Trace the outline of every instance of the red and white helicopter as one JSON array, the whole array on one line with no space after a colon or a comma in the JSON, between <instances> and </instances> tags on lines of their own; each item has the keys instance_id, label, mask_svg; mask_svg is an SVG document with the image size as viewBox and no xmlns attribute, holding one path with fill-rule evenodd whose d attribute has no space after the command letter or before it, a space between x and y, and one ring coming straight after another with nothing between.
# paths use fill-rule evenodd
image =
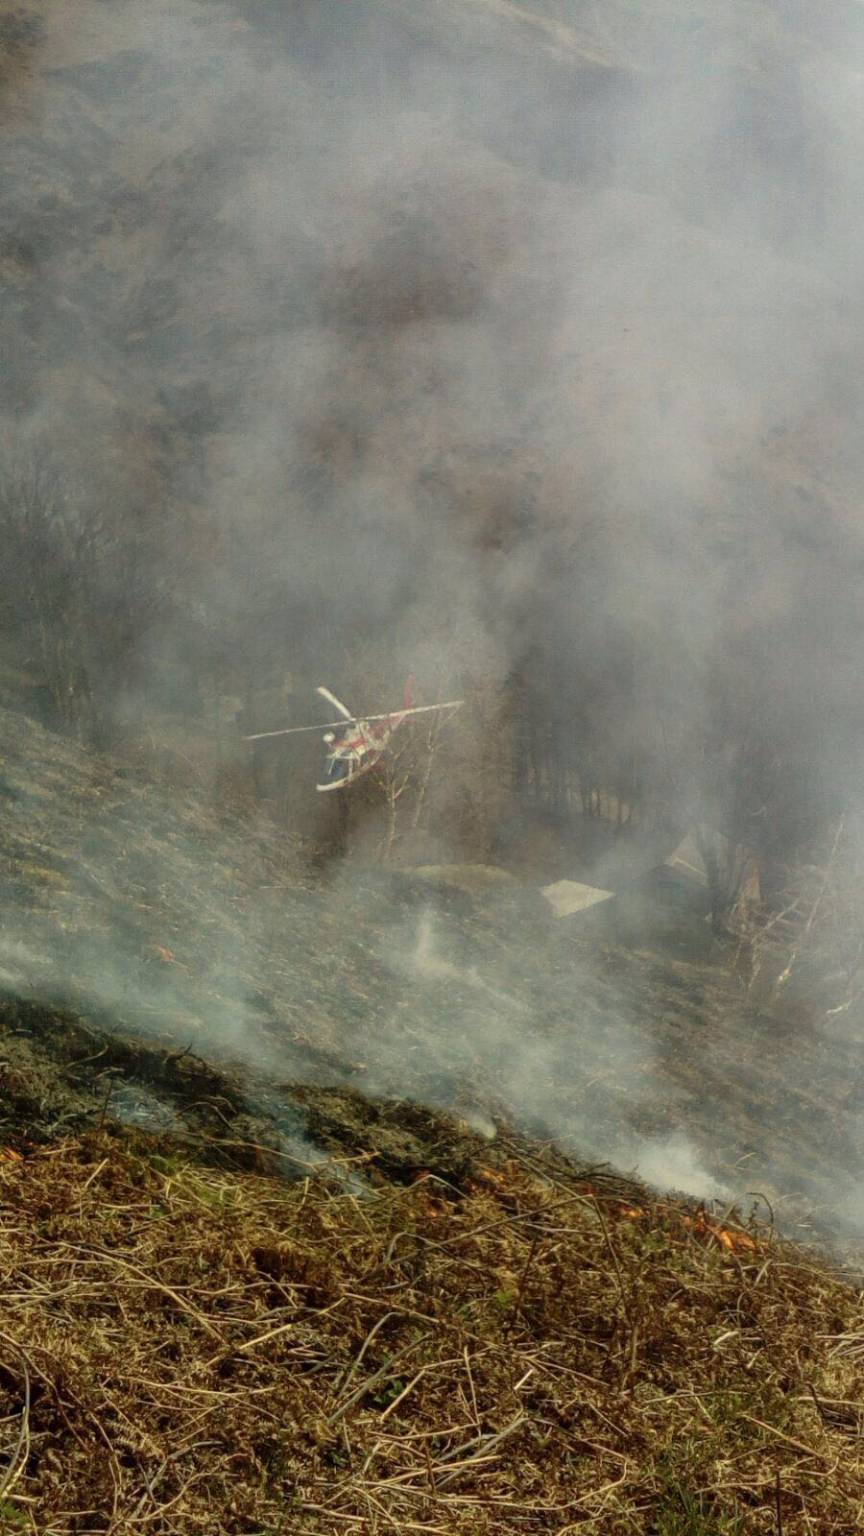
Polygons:
<instances>
[{"instance_id":1,"label":"red and white helicopter","mask_svg":"<svg viewBox=\"0 0 864 1536\"><path fill-rule=\"evenodd\" d=\"M386 750L395 731L409 717L440 711L456 711L464 701L458 700L423 706L413 706L411 693L413 678L406 682L403 707L393 712L362 717L352 715L345 705L325 686L319 685L315 691L338 711L341 719L316 726L298 726L244 736L244 741L253 741L323 730L323 741L327 748L325 781L316 785L318 792L329 792L346 788L377 765Z\"/></svg>"}]
</instances>

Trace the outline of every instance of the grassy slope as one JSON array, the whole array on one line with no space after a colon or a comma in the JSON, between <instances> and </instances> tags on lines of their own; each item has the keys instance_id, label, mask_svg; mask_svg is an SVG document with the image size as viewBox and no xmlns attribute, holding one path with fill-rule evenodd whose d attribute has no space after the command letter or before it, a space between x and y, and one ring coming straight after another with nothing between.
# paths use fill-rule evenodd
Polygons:
<instances>
[{"instance_id":1,"label":"grassy slope","mask_svg":"<svg viewBox=\"0 0 864 1536\"><path fill-rule=\"evenodd\" d=\"M495 1069L471 1035L484 1016L473 985L452 977L394 981L379 951L395 913L386 887L318 893L280 882L278 943L260 940L256 888L275 853L262 831L217 821L190 794L179 800L7 712L4 761L6 885L30 939L6 924L3 1113L23 1156L0 1159L0 1423L7 1447L0 1528L63 1536L88 1532L245 1533L367 1531L656 1533L660 1536L859 1531L864 1513L860 1443L860 1297L855 1289L767 1231L742 1231L600 1173L585 1172L506 1132L489 1145L435 1114L318 1090L263 1089L261 1063L228 1069L229 1041L212 1042L227 1076L183 1056L189 1041L146 971L188 965L175 982L200 1029L238 1006L201 957L245 954L250 985L265 956L282 973L265 1032L297 1069L296 1034L316 1040L320 1012L342 1050L361 1040L413 1070L412 1091L434 1090L435 1047L452 1012L464 1051L463 1082L494 1083ZM707 1031L702 1070L725 1082L726 1114L746 1114L746 1078L763 1056L763 1076L748 1084L754 1107L780 1096L761 1028L735 1089L731 1078L753 1020L736 1035L729 996L705 969L601 947L591 974L583 946L549 940L522 981L496 920L466 911L448 916L449 958L491 964L497 983L553 1007L566 1038L583 1021L570 1095L575 1133L591 1100L620 1115L628 1088L617 1080L613 1044L583 1026L618 1014L624 984L671 1033L652 1073ZM42 983L10 972L48 955L67 962L77 947L80 1027L64 1032L50 1009L29 1020ZM176 1112L171 1131L148 1137L114 1126L110 1096L95 1097L104 1072L117 1074L117 1097L144 1083ZM81 1094L70 1121L98 1129L66 1141L40 1123L50 1112L52 1049ZM325 1176L291 1185L229 1164L298 1167L303 1124L334 1159ZM121 913L125 924L118 969L135 977L124 1007L98 991L101 935ZM43 1057L41 1087L18 1056L25 1026ZM108 1039L104 1026L123 1019L132 1043ZM273 1138L293 1106L295 1142ZM714 1078L703 1084L706 1112L718 1114ZM789 1134L803 1135L802 1105L792 1104ZM147 957L157 934L175 961ZM142 1009L155 1013L148 1055ZM658 1106L649 1075L644 1104Z\"/></svg>"},{"instance_id":2,"label":"grassy slope","mask_svg":"<svg viewBox=\"0 0 864 1536\"><path fill-rule=\"evenodd\" d=\"M160 1536L274 1536L278 1532L562 1533L721 1536L765 1534L854 1536L864 1522L864 1464L861 1457L861 1303L853 1289L763 1232L708 1226L675 1202L639 1202L542 1165L540 1152L521 1152L465 1181L461 1191L430 1177L399 1188L382 1181L360 1196L351 1185L208 1172L170 1155L145 1156L132 1140L102 1134L0 1164L0 1306L0 1408L6 1467L0 1476L0 1528L48 1536L106 1532Z\"/></svg>"},{"instance_id":3,"label":"grassy slope","mask_svg":"<svg viewBox=\"0 0 864 1536\"><path fill-rule=\"evenodd\" d=\"M57 1145L2 1164L0 1389L7 1468L0 1473L0 1528L57 1536L98 1532L250 1533L358 1531L655 1533L659 1536L730 1536L730 1532L849 1533L861 1530L859 1296L764 1233L755 1249L691 1226L686 1208L594 1197L584 1181L557 1188L517 1162L465 1186L459 1198L429 1182L399 1188L382 1181L362 1200L343 1186L292 1186L238 1172L209 1173L171 1153L159 1161L124 1135L101 1135ZM17 902L3 957L7 990L28 994L60 981L84 1011L94 1000L137 1028L149 1009L152 1030L179 1048L216 1019L250 1022L249 1001L267 971L264 1033L345 1044L346 1026L385 985L395 1006L347 1032L350 1044L367 1045L386 1023L401 1044L421 1009L471 1018L477 995L453 983L405 984L410 1018L375 954L373 923L346 936L342 903L284 891L261 928L262 864L274 873L267 839L231 835L196 805L99 771L69 747L5 717L4 869ZM676 1058L706 1019L731 1021L726 995L701 970L618 959L640 1013L662 1021L667 1054ZM578 49L568 29L574 7L546 5L538 28L516 6L471 4L512 25L516 55L540 33L555 57L632 64L627 6L581 8ZM719 1063L710 1041L702 1063L707 1114L716 1082L747 1118L762 1096L763 1041L741 1017ZM64 140L63 107L40 125L26 170L80 209L87 189L56 149ZM124 367L105 380L80 353L46 380L57 406L83 389L98 420L122 398ZM119 222L99 251L117 273L116 314L126 318L126 275L148 270L148 249ZM165 169L119 167L116 191L167 192L172 206L186 199L181 141ZM158 489L165 466L131 427L112 442ZM110 55L114 12L100 3L92 11L92 53L78 61L53 55L52 68ZM280 979L271 972L274 933L286 917L305 960ZM789 1104L788 1136L826 1116L819 1083L810 1106ZM760 459L757 474L798 479L794 448ZM87 85L56 79L78 125L90 110ZM68 318L42 314L43 335L58 327L57 356L78 339ZM33 274L11 253L15 292L26 304ZM522 983L528 995L548 984L548 954ZM498 939L480 925L469 931L499 964ZM401 6L413 26L430 25L431 7ZM603 393L601 349L584 396ZM565 972L559 1017L571 1018L573 989ZM600 1018L612 994L602 986L587 1011ZM315 952L323 923L332 947L325 962Z\"/></svg>"},{"instance_id":4,"label":"grassy slope","mask_svg":"<svg viewBox=\"0 0 864 1536\"><path fill-rule=\"evenodd\" d=\"M748 1004L729 969L685 950L613 933L577 932L553 921L530 886L491 904L429 893L389 871L343 868L316 884L298 874L295 850L259 818L215 813L204 794L169 787L92 754L6 710L0 759L0 864L6 892L0 966L3 1036L24 1077L64 1086L74 1099L43 1119L86 1112L80 1097L85 1078L90 1107L101 1113L100 1075L110 1066L149 1089L156 1082L174 1104L189 1098L182 1083L174 1090L148 1055L191 1051L229 1072L251 1111L279 1120L280 1107L267 1104L274 1083L311 1080L452 1107L473 1098L499 1115L560 1137L584 1154L631 1162L634 1139L660 1147L683 1133L715 1176L738 1191L746 1167L746 1187L818 1202L830 1226L830 1209L855 1200L857 1164L856 1042L826 1039L808 1020L761 1014ZM46 1034L38 1022L40 1008L69 1021ZM110 1037L119 1034L132 1044L118 1055Z\"/></svg>"}]
</instances>

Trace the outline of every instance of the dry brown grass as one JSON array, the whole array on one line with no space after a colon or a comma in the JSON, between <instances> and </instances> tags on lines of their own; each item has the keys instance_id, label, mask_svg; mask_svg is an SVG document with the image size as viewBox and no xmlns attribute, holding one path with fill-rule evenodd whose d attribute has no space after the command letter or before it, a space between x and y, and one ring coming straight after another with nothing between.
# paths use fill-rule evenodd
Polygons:
<instances>
[{"instance_id":1,"label":"dry brown grass","mask_svg":"<svg viewBox=\"0 0 864 1536\"><path fill-rule=\"evenodd\" d=\"M49 1536L111 1532L118 1536L218 1536L222 1533L553 1533L727 1536L731 1533L849 1533L864 1530L864 1462L861 1437L864 1330L858 1293L829 1270L771 1235L703 1219L673 1202L636 1204L513 1157L459 1193L435 1179L369 1191L312 1180L290 1185L250 1173L227 1174L151 1153L130 1137L104 1133L0 1162L0 1529Z\"/></svg>"}]
</instances>

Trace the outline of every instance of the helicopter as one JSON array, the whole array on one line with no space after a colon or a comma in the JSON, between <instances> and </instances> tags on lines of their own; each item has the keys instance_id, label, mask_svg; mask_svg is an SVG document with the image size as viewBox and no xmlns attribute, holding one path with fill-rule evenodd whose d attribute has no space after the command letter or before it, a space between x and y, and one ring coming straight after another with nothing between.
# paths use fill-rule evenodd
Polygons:
<instances>
[{"instance_id":1,"label":"helicopter","mask_svg":"<svg viewBox=\"0 0 864 1536\"><path fill-rule=\"evenodd\" d=\"M319 685L315 691L336 710L341 718L318 725L296 726L244 736L244 740L250 742L316 731L322 732L326 752L324 781L315 785L320 794L346 789L371 770L380 762L395 732L406 719L423 714L444 711L455 712L465 701L455 700L431 705L415 706L412 702L413 678L406 682L402 707L394 711L363 716L352 714L345 704L325 685Z\"/></svg>"}]
</instances>

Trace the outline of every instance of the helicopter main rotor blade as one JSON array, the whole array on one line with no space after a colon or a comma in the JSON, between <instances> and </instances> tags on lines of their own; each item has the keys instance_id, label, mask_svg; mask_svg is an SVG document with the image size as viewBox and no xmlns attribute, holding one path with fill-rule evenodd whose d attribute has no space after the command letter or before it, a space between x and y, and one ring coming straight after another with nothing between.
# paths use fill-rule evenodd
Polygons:
<instances>
[{"instance_id":1,"label":"helicopter main rotor blade","mask_svg":"<svg viewBox=\"0 0 864 1536\"><path fill-rule=\"evenodd\" d=\"M359 724L384 720L401 720L407 717L434 711L449 709L455 710L463 704L464 700L457 700L432 705L413 707L407 710L398 710L385 713L354 717L348 716L337 721L325 722L319 725L283 728L278 730L258 733L242 737L245 742L310 732L319 732L341 726L348 723Z\"/></svg>"},{"instance_id":2,"label":"helicopter main rotor blade","mask_svg":"<svg viewBox=\"0 0 864 1536\"><path fill-rule=\"evenodd\" d=\"M321 685L316 688L316 692L335 707L339 711L346 721L353 721L357 717L352 717L349 710L341 702L326 686Z\"/></svg>"},{"instance_id":3,"label":"helicopter main rotor blade","mask_svg":"<svg viewBox=\"0 0 864 1536\"><path fill-rule=\"evenodd\" d=\"M245 741L253 741L292 734L316 732L320 733L326 730L344 726L347 722L341 717L339 720L326 722L320 724L286 728L243 736L241 739Z\"/></svg>"}]
</instances>

